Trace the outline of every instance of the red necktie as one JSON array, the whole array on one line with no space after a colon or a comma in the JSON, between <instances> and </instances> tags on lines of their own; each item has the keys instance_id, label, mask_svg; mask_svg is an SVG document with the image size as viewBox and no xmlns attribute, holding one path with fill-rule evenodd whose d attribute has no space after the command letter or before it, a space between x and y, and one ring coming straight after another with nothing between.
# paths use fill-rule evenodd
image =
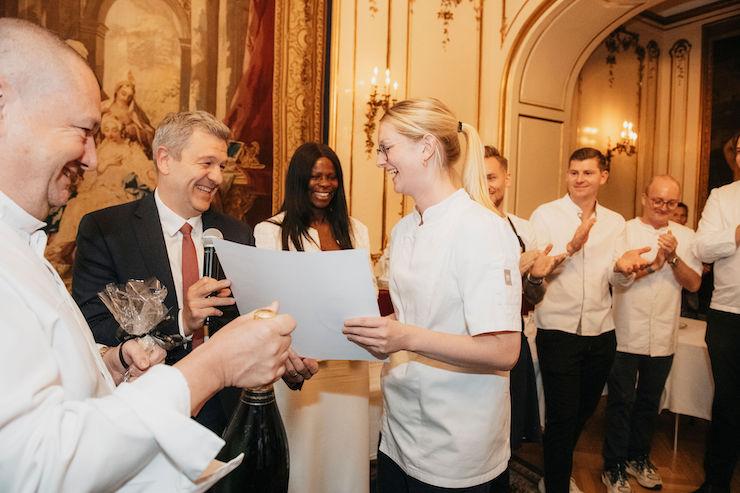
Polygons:
<instances>
[{"instance_id":1,"label":"red necktie","mask_svg":"<svg viewBox=\"0 0 740 493\"><path fill-rule=\"evenodd\" d=\"M183 236L182 243L182 260L183 302L185 302L187 292L190 286L200 278L196 250L191 236L192 226L187 222L179 229ZM204 332L202 327L193 332L192 343L193 349L204 342Z\"/></svg>"}]
</instances>

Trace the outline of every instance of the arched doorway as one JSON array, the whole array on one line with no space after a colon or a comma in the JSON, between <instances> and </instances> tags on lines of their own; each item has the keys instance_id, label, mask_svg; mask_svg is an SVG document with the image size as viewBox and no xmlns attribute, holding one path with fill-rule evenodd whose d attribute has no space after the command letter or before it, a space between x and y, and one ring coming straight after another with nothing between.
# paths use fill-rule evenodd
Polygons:
<instances>
[{"instance_id":1,"label":"arched doorway","mask_svg":"<svg viewBox=\"0 0 740 493\"><path fill-rule=\"evenodd\" d=\"M513 208L517 213L527 217L537 205L555 198L564 193L562 175L569 151L576 146L573 124L573 98L581 68L595 48L616 28L645 10L660 3L660 0L637 1L633 0L555 0L534 5L527 14L518 18L519 35L514 41L504 69L501 93L500 140L510 159L518 164L513 177Z\"/></svg>"}]
</instances>

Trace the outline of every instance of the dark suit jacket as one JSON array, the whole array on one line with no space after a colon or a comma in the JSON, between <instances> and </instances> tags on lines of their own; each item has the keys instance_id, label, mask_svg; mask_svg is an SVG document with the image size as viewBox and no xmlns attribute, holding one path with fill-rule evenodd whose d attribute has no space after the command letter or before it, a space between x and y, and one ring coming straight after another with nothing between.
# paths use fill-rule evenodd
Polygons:
<instances>
[{"instance_id":1,"label":"dark suit jacket","mask_svg":"<svg viewBox=\"0 0 740 493\"><path fill-rule=\"evenodd\" d=\"M118 324L97 295L109 283L124 283L131 279L144 279L155 277L166 286L168 291L165 303L170 310L171 319L162 323L159 328L169 334L180 334L177 325L178 303L168 256L154 195L150 194L141 200L96 211L83 216L78 229L76 256L73 271L72 294L91 328L97 342L111 346L119 344L116 334ZM246 224L220 213L208 211L202 214L203 229L215 228L221 231L225 239L243 244L254 245L254 238L250 227ZM213 332L237 315L236 306L229 310L224 310L223 318L212 325ZM168 364L175 363L189 352L189 348L179 348L169 352L167 359Z\"/></svg>"}]
</instances>

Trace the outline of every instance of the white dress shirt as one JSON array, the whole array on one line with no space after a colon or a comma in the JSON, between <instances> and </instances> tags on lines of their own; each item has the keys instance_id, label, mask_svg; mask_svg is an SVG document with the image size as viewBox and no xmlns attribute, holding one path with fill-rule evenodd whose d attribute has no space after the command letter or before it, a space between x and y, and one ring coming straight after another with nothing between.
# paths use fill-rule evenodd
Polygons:
<instances>
[{"instance_id":1,"label":"white dress shirt","mask_svg":"<svg viewBox=\"0 0 740 493\"><path fill-rule=\"evenodd\" d=\"M614 329L609 288L609 275L613 265L613 251L616 240L623 230L625 221L621 215L602 206L597 203L595 211L596 221L583 248L563 262L548 278L548 286L544 298L535 308L535 319L538 329L555 330L587 336L599 335ZM567 194L563 197L540 206L533 212L530 222L537 238L537 249L543 249L549 243L553 244L551 255L565 254L567 245L581 222L582 211Z\"/></svg>"},{"instance_id":2,"label":"white dress shirt","mask_svg":"<svg viewBox=\"0 0 740 493\"><path fill-rule=\"evenodd\" d=\"M705 263L714 263L714 288L710 308L731 313L740 314L740 251L735 242L735 232L740 220L740 180L712 190L704 208L698 227L695 242L695 248L698 258Z\"/></svg>"},{"instance_id":3,"label":"white dress shirt","mask_svg":"<svg viewBox=\"0 0 740 493\"><path fill-rule=\"evenodd\" d=\"M613 311L616 328L617 351L655 357L672 355L675 351L681 304L681 286L674 275L673 268L666 262L660 270L636 280L634 275L627 276L611 271L610 278L614 287L613 293L614 303ZM652 263L658 251L658 237L670 230L678 242L676 253L692 270L701 275L702 265L693 252L694 233L691 229L671 221L668 226L657 229L638 218L626 222L624 231L618 239L614 257L615 261L626 251L643 247L651 247L651 251L642 256Z\"/></svg>"},{"instance_id":4,"label":"white dress shirt","mask_svg":"<svg viewBox=\"0 0 740 493\"><path fill-rule=\"evenodd\" d=\"M363 361L321 361L319 372L304 384L300 391L291 391L282 380L275 383L276 398L285 426L290 448L290 466L289 493L318 492L341 492L368 493L370 425L369 416L369 376L368 363ZM282 250L281 224L285 213L281 213L259 224L254 229L255 243L258 248ZM370 250L368 228L356 219L350 218L353 244L356 248ZM303 238L304 252L321 252L318 231L309 227L310 240ZM291 243L290 250L295 250Z\"/></svg>"},{"instance_id":5,"label":"white dress shirt","mask_svg":"<svg viewBox=\"0 0 740 493\"><path fill-rule=\"evenodd\" d=\"M196 479L223 445L223 441L190 418L190 392L184 377L176 368L159 364L134 382L121 384L116 388L101 358L87 323L53 267L42 257L47 237L39 228L44 225L0 192L0 254L4 260L0 267L0 358L0 490L17 492L34 491L108 491L119 490L160 492L189 491L194 487L190 480Z\"/></svg>"},{"instance_id":6,"label":"white dress shirt","mask_svg":"<svg viewBox=\"0 0 740 493\"><path fill-rule=\"evenodd\" d=\"M520 308L522 287L519 272L519 245L507 221L474 202L464 190L460 189L441 202L425 210L422 217L416 210L402 219L393 229L390 246L390 292L396 316L400 322L443 333L472 336L487 333L521 330ZM402 351L393 355L383 370L382 385L384 400L381 449L409 475L423 482L446 488L461 488L482 484L495 478L506 469L509 457L510 405L508 372L481 373L431 359L414 353Z\"/></svg>"},{"instance_id":7,"label":"white dress shirt","mask_svg":"<svg viewBox=\"0 0 740 493\"><path fill-rule=\"evenodd\" d=\"M195 247L198 264L199 276L202 276L203 269L204 249L202 240L203 232L202 215L192 217L186 220L170 209L161 199L156 189L154 195L167 252L179 308L177 320L180 334L185 336L182 310L184 299L182 273L182 248L183 234L179 231L186 222L192 226L191 237ZM193 338L191 334L188 338Z\"/></svg>"}]
</instances>

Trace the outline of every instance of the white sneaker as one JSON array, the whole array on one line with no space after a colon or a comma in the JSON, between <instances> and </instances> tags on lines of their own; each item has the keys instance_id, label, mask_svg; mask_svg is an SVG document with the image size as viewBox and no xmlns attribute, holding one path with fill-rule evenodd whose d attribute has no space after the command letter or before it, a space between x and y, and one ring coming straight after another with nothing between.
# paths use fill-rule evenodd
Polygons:
<instances>
[{"instance_id":1,"label":"white sneaker","mask_svg":"<svg viewBox=\"0 0 740 493\"><path fill-rule=\"evenodd\" d=\"M577 485L573 477L571 477L570 480L569 493L583 493ZM542 477L538 483L538 489L539 493L546 493L544 481Z\"/></svg>"},{"instance_id":2,"label":"white sneaker","mask_svg":"<svg viewBox=\"0 0 740 493\"><path fill-rule=\"evenodd\" d=\"M631 487L628 481L624 464L620 464L616 468L604 471L601 476L603 482L606 487L607 493L631 493Z\"/></svg>"},{"instance_id":3,"label":"white sneaker","mask_svg":"<svg viewBox=\"0 0 740 493\"><path fill-rule=\"evenodd\" d=\"M657 470L657 469L646 455L635 460L626 461L626 473L634 477L640 485L649 489L658 490L662 488L662 479Z\"/></svg>"}]
</instances>

